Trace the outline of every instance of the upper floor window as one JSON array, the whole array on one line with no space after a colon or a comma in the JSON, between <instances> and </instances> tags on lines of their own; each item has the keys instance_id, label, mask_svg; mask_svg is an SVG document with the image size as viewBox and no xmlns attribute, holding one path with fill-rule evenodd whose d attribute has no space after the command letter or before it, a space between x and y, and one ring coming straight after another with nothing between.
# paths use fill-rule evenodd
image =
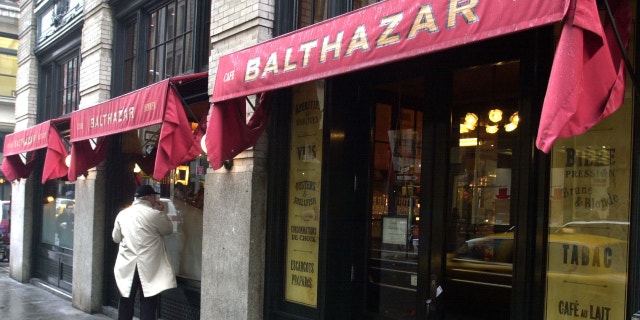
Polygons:
<instances>
[{"instance_id":1,"label":"upper floor window","mask_svg":"<svg viewBox=\"0 0 640 320\"><path fill-rule=\"evenodd\" d=\"M183 1L175 1L151 13L149 23L147 56L148 66L147 83L152 83L162 79L190 71L192 72L194 68L191 50L193 50L193 43L194 1Z\"/></svg>"},{"instance_id":2,"label":"upper floor window","mask_svg":"<svg viewBox=\"0 0 640 320\"><path fill-rule=\"evenodd\" d=\"M5 36L0 36L0 96L16 97L16 77L18 65L17 58L18 39L16 37L4 35Z\"/></svg>"},{"instance_id":3,"label":"upper floor window","mask_svg":"<svg viewBox=\"0 0 640 320\"><path fill-rule=\"evenodd\" d=\"M353 0L353 10L358 9L363 7L380 1L381 0Z\"/></svg>"},{"instance_id":4,"label":"upper floor window","mask_svg":"<svg viewBox=\"0 0 640 320\"><path fill-rule=\"evenodd\" d=\"M58 88L59 92L59 106L61 114L68 114L77 109L79 102L79 95L78 84L80 55L72 55L66 59L59 65L60 75L60 84Z\"/></svg>"},{"instance_id":5,"label":"upper floor window","mask_svg":"<svg viewBox=\"0 0 640 320\"><path fill-rule=\"evenodd\" d=\"M276 35L280 35L290 31L308 26L325 20L329 18L346 12L350 10L355 10L380 1L381 0L296 0L290 3L282 4L276 6Z\"/></svg>"},{"instance_id":6,"label":"upper floor window","mask_svg":"<svg viewBox=\"0 0 640 320\"><path fill-rule=\"evenodd\" d=\"M36 9L37 21L37 42L40 46L46 40L51 37L61 35L58 31L71 22L78 20L73 19L80 16L83 10L83 0L57 0L53 1L44 1L38 2L38 8Z\"/></svg>"},{"instance_id":7,"label":"upper floor window","mask_svg":"<svg viewBox=\"0 0 640 320\"><path fill-rule=\"evenodd\" d=\"M80 50L76 47L64 55L59 58L40 65L39 88L39 98L42 118L38 121L43 121L56 118L70 113L78 109L79 101L79 72L81 60L80 55Z\"/></svg>"},{"instance_id":8,"label":"upper floor window","mask_svg":"<svg viewBox=\"0 0 640 320\"><path fill-rule=\"evenodd\" d=\"M327 19L327 0L300 0L298 3L298 28L306 27L307 26L321 21Z\"/></svg>"},{"instance_id":9,"label":"upper floor window","mask_svg":"<svg viewBox=\"0 0 640 320\"><path fill-rule=\"evenodd\" d=\"M158 6L157 1L153 4L135 9L122 20L119 25L120 32L118 36L126 46L117 54L116 61L121 61L120 70L116 70L116 79L124 79L123 84L115 83L115 94L124 93L173 76L203 71L208 69L209 42L210 1L180 0L172 1L164 1ZM122 72L122 77L117 76Z\"/></svg>"}]
</instances>

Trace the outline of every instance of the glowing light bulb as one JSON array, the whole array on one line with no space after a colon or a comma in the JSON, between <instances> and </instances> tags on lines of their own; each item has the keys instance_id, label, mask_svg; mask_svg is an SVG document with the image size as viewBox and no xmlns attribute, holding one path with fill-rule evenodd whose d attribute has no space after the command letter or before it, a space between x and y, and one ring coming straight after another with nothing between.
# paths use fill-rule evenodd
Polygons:
<instances>
[{"instance_id":1,"label":"glowing light bulb","mask_svg":"<svg viewBox=\"0 0 640 320\"><path fill-rule=\"evenodd\" d=\"M494 134L498 132L498 126L497 124L495 125L486 125L486 132L490 134Z\"/></svg>"},{"instance_id":2,"label":"glowing light bulb","mask_svg":"<svg viewBox=\"0 0 640 320\"><path fill-rule=\"evenodd\" d=\"M490 120L495 123L500 122L502 119L503 112L499 109L493 109L489 111L488 115Z\"/></svg>"}]
</instances>

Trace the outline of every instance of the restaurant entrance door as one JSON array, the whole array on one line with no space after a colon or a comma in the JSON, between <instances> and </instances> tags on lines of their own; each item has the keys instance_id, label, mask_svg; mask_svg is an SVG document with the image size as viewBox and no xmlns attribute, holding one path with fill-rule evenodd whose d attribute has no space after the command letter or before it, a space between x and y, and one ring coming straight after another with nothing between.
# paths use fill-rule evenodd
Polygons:
<instances>
[{"instance_id":1,"label":"restaurant entrance door","mask_svg":"<svg viewBox=\"0 0 640 320\"><path fill-rule=\"evenodd\" d=\"M516 213L517 203L533 202L534 193L518 194L518 187L527 176L517 176L528 171L519 170L521 153L518 142L531 137L531 133L523 130L523 113L522 80L523 61L518 50L496 49L505 47L485 42L465 49L464 55L478 49L478 60L442 64L442 55L368 71L368 89L361 89L360 103L371 105L371 159L369 177L366 254L364 270L364 312L372 319L512 319L519 313L513 306L528 288L514 286L514 270L527 262L518 258L525 256L526 246L516 247L517 237L537 237L529 232L516 233L517 226L526 222L536 211ZM385 74L384 79L371 77L376 74ZM533 274L532 266L524 271ZM453 51L446 54L461 54Z\"/></svg>"}]
</instances>

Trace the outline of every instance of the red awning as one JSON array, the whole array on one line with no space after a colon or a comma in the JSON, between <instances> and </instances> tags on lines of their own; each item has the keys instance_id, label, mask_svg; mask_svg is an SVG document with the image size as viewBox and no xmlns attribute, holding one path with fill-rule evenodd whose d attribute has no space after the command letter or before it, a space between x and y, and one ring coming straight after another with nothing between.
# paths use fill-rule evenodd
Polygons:
<instances>
[{"instance_id":1,"label":"red awning","mask_svg":"<svg viewBox=\"0 0 640 320\"><path fill-rule=\"evenodd\" d=\"M574 0L562 30L557 48L541 115L536 145L540 150L546 153L550 152L556 139L575 136L586 132L596 124L616 111L624 102L626 74L623 53L618 45L614 29L618 31L626 51L632 24L632 12L629 0L618 0L610 1L615 27L612 21L605 21L604 26L600 19L596 0Z\"/></svg>"},{"instance_id":2,"label":"red awning","mask_svg":"<svg viewBox=\"0 0 640 320\"><path fill-rule=\"evenodd\" d=\"M412 57L561 21L567 12L569 0L549 0L467 1L437 0L431 1L395 0L380 2L296 31L221 57L219 61L212 101L217 102L276 89Z\"/></svg>"},{"instance_id":3,"label":"red awning","mask_svg":"<svg viewBox=\"0 0 640 320\"><path fill-rule=\"evenodd\" d=\"M39 149L46 148L46 153L41 182L44 184L47 180L63 177L67 175L68 169L65 163L65 159L68 154L67 147L62 138L56 129L54 122L68 122L68 118L66 119L50 120L8 135L5 138L3 153L5 158L2 164L2 170L5 176L9 181L13 181L19 178L27 178L32 172L35 162L35 153L30 154L29 159L21 160L21 154L25 154Z\"/></svg>"},{"instance_id":4,"label":"red awning","mask_svg":"<svg viewBox=\"0 0 640 320\"><path fill-rule=\"evenodd\" d=\"M212 110L205 140L207 152L211 168L218 169L223 166L224 161L232 159L242 151L254 145L266 127L273 92L266 92L259 95L257 101L254 113L248 122L246 119L246 99L242 97L223 102L214 106Z\"/></svg>"},{"instance_id":5,"label":"red awning","mask_svg":"<svg viewBox=\"0 0 640 320\"><path fill-rule=\"evenodd\" d=\"M167 172L182 163L191 160L201 152L200 139L204 133L203 126L206 114L197 120L200 124L194 133L185 110L186 104L208 101L208 72L200 73L170 78L88 108L76 111L71 114L72 163L69 172L69 179L73 182L78 175L101 162L106 156L106 149L107 136L156 124L162 124L156 148L152 178L159 180L163 178ZM96 139L94 148L87 139ZM196 96L195 100L189 99Z\"/></svg>"},{"instance_id":6,"label":"red awning","mask_svg":"<svg viewBox=\"0 0 640 320\"><path fill-rule=\"evenodd\" d=\"M259 110L269 104L264 102L264 95L260 95L256 112L247 124L245 117L245 96L268 91L430 53L561 21L566 14L569 6L569 0L546 0L470 1L436 0L428 2L411 0L393 0L374 4L221 57L219 61L212 99L214 104L206 138L209 159L214 170L221 167L223 161L228 160L255 143L267 120L267 110Z\"/></svg>"}]
</instances>

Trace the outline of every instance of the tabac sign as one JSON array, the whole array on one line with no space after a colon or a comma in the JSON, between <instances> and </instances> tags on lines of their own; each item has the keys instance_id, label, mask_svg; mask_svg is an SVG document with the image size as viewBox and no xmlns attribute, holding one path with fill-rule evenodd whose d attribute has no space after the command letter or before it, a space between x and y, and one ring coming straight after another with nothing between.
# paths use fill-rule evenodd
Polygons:
<instances>
[{"instance_id":1,"label":"tabac sign","mask_svg":"<svg viewBox=\"0 0 640 320\"><path fill-rule=\"evenodd\" d=\"M559 21L564 17L568 7L568 0L515 0L503 1L481 0L387 0L276 38L252 47L221 57L219 63L212 100L216 102L293 85L441 50L448 48L548 24Z\"/></svg>"}]
</instances>

